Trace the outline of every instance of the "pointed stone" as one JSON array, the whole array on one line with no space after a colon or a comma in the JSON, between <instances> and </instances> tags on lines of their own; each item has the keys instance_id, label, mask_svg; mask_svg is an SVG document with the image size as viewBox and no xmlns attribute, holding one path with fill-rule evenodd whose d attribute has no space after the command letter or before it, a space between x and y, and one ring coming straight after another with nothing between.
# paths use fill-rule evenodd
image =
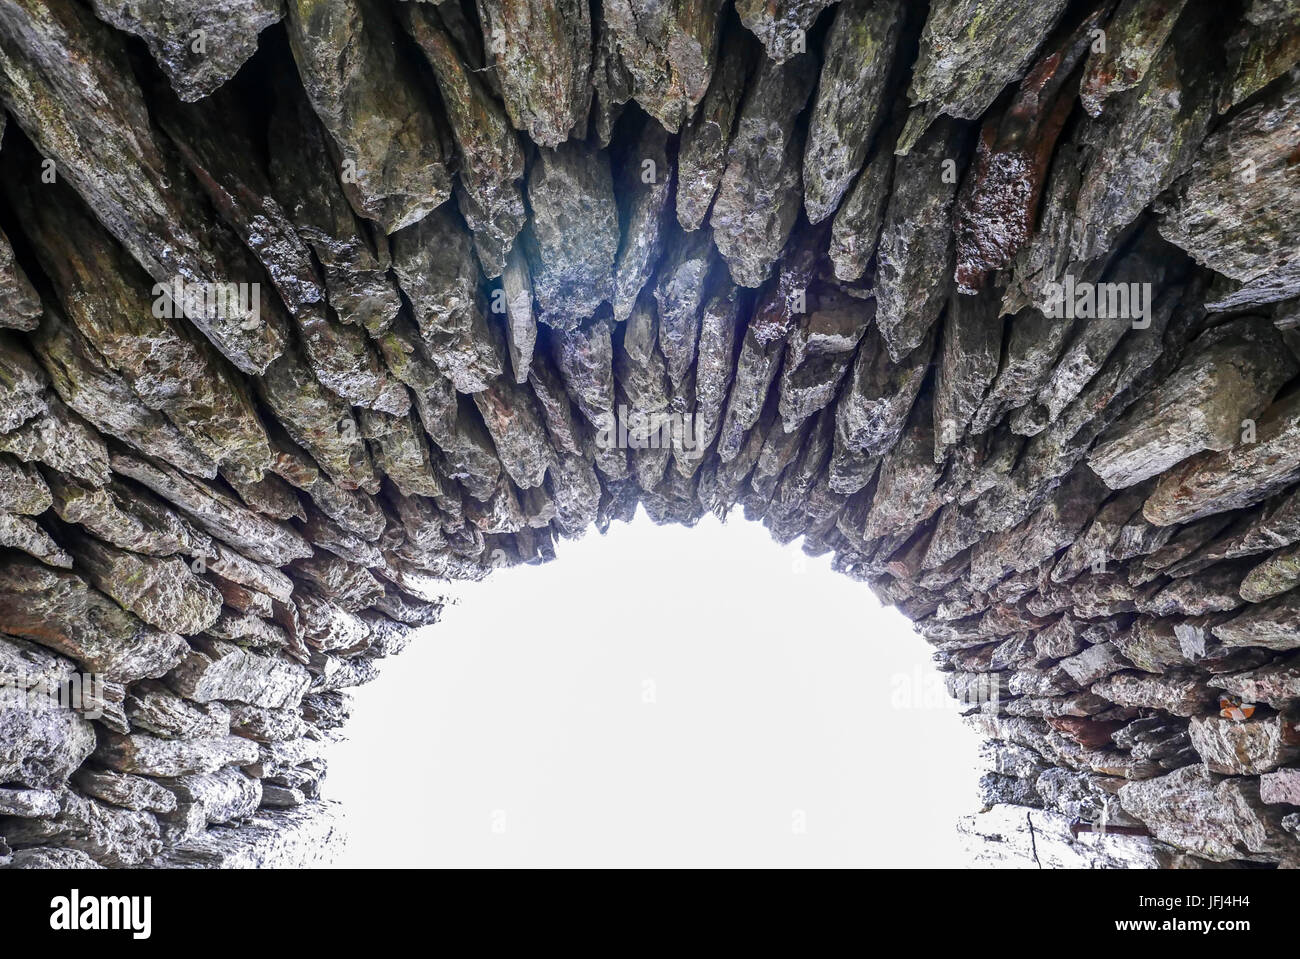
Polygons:
<instances>
[{"instance_id":1,"label":"pointed stone","mask_svg":"<svg viewBox=\"0 0 1300 959\"><path fill-rule=\"evenodd\" d=\"M384 6L375 0L288 0L286 25L291 49L308 97L337 149L336 162L345 193L359 215L376 221L387 234L413 224L450 197L450 180L444 159L441 135L417 77L393 51L397 30Z\"/></svg>"},{"instance_id":2,"label":"pointed stone","mask_svg":"<svg viewBox=\"0 0 1300 959\"><path fill-rule=\"evenodd\" d=\"M222 0L216 4L208 0L146 0L125 5L95 0L94 7L97 16L118 29L142 38L181 100L194 101L207 96L236 74L242 65L257 51L258 37L262 30L279 21L283 15L280 0ZM201 40L201 48L196 49L196 33Z\"/></svg>"},{"instance_id":3,"label":"pointed stone","mask_svg":"<svg viewBox=\"0 0 1300 959\"><path fill-rule=\"evenodd\" d=\"M877 249L878 268L876 292L878 303L876 322L891 357L897 363L920 343L941 312L951 287L953 256L952 211L960 175L965 165L967 132L963 125L947 119L936 123L916 149L896 164L892 189Z\"/></svg>"},{"instance_id":4,"label":"pointed stone","mask_svg":"<svg viewBox=\"0 0 1300 959\"><path fill-rule=\"evenodd\" d=\"M907 4L899 0L847 0L839 5L827 36L822 70L811 113L803 163L805 206L810 223L818 223L834 212L865 160L873 137L888 113L886 96L907 13Z\"/></svg>"},{"instance_id":5,"label":"pointed stone","mask_svg":"<svg viewBox=\"0 0 1300 959\"><path fill-rule=\"evenodd\" d=\"M758 287L770 273L789 236L799 212L802 191L800 171L804 135L795 121L808 100L816 81L816 62L812 54L802 53L781 64L766 59L751 82L741 106L734 136L728 148L727 163L709 220L715 244L729 266L733 280L741 286Z\"/></svg>"},{"instance_id":6,"label":"pointed stone","mask_svg":"<svg viewBox=\"0 0 1300 959\"><path fill-rule=\"evenodd\" d=\"M477 0L486 55L499 80L507 114L516 129L523 130L541 147L556 148L572 135L581 138L590 106L593 38L589 5L577 0Z\"/></svg>"},{"instance_id":7,"label":"pointed stone","mask_svg":"<svg viewBox=\"0 0 1300 959\"><path fill-rule=\"evenodd\" d=\"M779 64L807 49L807 34L823 9L830 5L831 0L745 0L739 0L736 7L741 23L762 42L770 59Z\"/></svg>"},{"instance_id":8,"label":"pointed stone","mask_svg":"<svg viewBox=\"0 0 1300 959\"><path fill-rule=\"evenodd\" d=\"M713 69L721 18L722 0L681 0L667 5L645 0L610 0L602 6L603 18L618 48L621 59L632 79L632 91L639 104L666 129L676 133L692 115L708 88Z\"/></svg>"},{"instance_id":9,"label":"pointed stone","mask_svg":"<svg viewBox=\"0 0 1300 959\"><path fill-rule=\"evenodd\" d=\"M715 72L701 106L682 130L678 156L679 173L676 194L677 220L684 231L695 231L704 223L723 177L737 113L740 106L750 65L750 44L741 32L731 29L724 31Z\"/></svg>"},{"instance_id":10,"label":"pointed stone","mask_svg":"<svg viewBox=\"0 0 1300 959\"><path fill-rule=\"evenodd\" d=\"M529 172L527 192L532 215L525 243L540 320L560 330L570 330L613 297L613 272L620 242L620 230L609 160L605 153L587 150L575 144L565 144L554 150L540 151Z\"/></svg>"},{"instance_id":11,"label":"pointed stone","mask_svg":"<svg viewBox=\"0 0 1300 959\"><path fill-rule=\"evenodd\" d=\"M470 53L459 49L454 33L442 22L440 11L427 4L408 4L398 9L404 24L432 67L447 115L460 163L460 209L474 235L474 246L488 278L500 276L526 216L519 182L524 174L524 154L503 107L481 79Z\"/></svg>"},{"instance_id":12,"label":"pointed stone","mask_svg":"<svg viewBox=\"0 0 1300 959\"><path fill-rule=\"evenodd\" d=\"M462 392L474 394L504 372L502 336L485 310L479 286L480 278L470 239L453 212L443 208L397 234L393 238L393 268L406 295L411 302L423 341L434 364Z\"/></svg>"}]
</instances>

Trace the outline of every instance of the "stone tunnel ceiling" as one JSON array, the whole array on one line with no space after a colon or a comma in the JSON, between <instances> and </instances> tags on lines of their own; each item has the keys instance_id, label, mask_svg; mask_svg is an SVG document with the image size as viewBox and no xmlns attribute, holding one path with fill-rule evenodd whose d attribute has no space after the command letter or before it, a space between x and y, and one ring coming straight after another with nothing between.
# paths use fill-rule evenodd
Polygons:
<instances>
[{"instance_id":1,"label":"stone tunnel ceiling","mask_svg":"<svg viewBox=\"0 0 1300 959\"><path fill-rule=\"evenodd\" d=\"M684 523L736 509L864 583L916 623L973 723L993 741L983 802L1012 821L1059 829L1063 845L1091 864L1300 864L1300 1L1132 0L735 0L487 0L428 3L364 0L0 0L0 229L0 678L12 696L0 707L0 861L14 866L269 863L321 818L322 749L348 716L347 692L440 613L438 582L553 557L553 542L646 511L656 523ZM62 690L70 708L34 708Z\"/></svg>"}]
</instances>

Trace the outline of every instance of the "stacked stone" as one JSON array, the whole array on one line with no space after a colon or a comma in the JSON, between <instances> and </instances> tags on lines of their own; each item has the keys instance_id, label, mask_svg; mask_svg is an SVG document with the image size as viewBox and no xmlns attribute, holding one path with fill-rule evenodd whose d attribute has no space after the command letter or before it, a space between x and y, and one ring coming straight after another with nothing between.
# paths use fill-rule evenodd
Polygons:
<instances>
[{"instance_id":1,"label":"stacked stone","mask_svg":"<svg viewBox=\"0 0 1300 959\"><path fill-rule=\"evenodd\" d=\"M264 862L254 837L298 831L318 805L323 748L348 717L347 692L441 612L438 582L553 558L555 541L646 511L656 523L685 523L736 509L860 581L915 622L973 721L992 740L985 815L1060 838L1059 864L1300 864L1300 139L1300 2L1252 0L1241 10L1162 0L894 0L695 2L276 0L0 0L0 183L0 681L50 693L94 674L75 710L0 704L0 860L20 865ZM678 417L691 431L654 444L626 415Z\"/></svg>"}]
</instances>

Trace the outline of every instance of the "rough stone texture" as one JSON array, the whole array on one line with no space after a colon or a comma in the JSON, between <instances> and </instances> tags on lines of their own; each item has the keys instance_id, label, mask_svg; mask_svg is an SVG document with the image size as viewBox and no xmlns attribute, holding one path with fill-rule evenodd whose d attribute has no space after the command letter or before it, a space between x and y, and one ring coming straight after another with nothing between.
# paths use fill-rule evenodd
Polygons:
<instances>
[{"instance_id":1,"label":"rough stone texture","mask_svg":"<svg viewBox=\"0 0 1300 959\"><path fill-rule=\"evenodd\" d=\"M142 38L182 100L193 101L208 95L230 79L256 50L259 32L282 18L282 0L224 0L218 3L202 0L135 0L125 3L96 0L94 7L98 16L118 29Z\"/></svg>"},{"instance_id":2,"label":"rough stone texture","mask_svg":"<svg viewBox=\"0 0 1300 959\"><path fill-rule=\"evenodd\" d=\"M1230 5L1002 0L740 2L733 13L712 0L480 0L479 4L232 0L219 4L0 0L0 100L11 120L0 151L0 680L50 705L0 704L0 849L12 867L288 865L327 856L341 834L320 794L326 752L350 711L346 693L442 614L441 582L555 557L555 542L635 515L685 524L740 508L785 544L796 540L912 619L974 727L991 740L980 813L963 824L982 860L1048 866L1300 865L1295 771L1300 763L1300 428L1297 11L1287 0ZM227 310L207 292L229 282L259 293ZM180 42L182 28L210 30L205 58ZM653 443L663 417L679 417L691 432Z\"/></svg>"}]
</instances>

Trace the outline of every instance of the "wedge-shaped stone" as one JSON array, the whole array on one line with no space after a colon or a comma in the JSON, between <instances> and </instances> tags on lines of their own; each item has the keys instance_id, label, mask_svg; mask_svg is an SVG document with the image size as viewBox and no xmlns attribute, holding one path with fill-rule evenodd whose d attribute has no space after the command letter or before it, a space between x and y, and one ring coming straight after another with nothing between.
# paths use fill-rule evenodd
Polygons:
<instances>
[{"instance_id":1,"label":"wedge-shaped stone","mask_svg":"<svg viewBox=\"0 0 1300 959\"><path fill-rule=\"evenodd\" d=\"M590 151L576 144L564 144L556 149L540 151L528 174L527 193L531 214L529 229L523 238L531 272L539 319L558 329L569 330L594 313L599 305L613 297L613 272L620 242L619 218L608 156L604 152Z\"/></svg>"},{"instance_id":2,"label":"wedge-shaped stone","mask_svg":"<svg viewBox=\"0 0 1300 959\"><path fill-rule=\"evenodd\" d=\"M763 43L768 58L777 63L783 63L799 52L807 49L806 35L823 9L830 5L831 0L745 0L739 0L735 7L742 23Z\"/></svg>"},{"instance_id":3,"label":"wedge-shaped stone","mask_svg":"<svg viewBox=\"0 0 1300 959\"><path fill-rule=\"evenodd\" d=\"M386 271L389 258L386 241L376 244L373 232L357 215L344 194L336 172L327 136L295 77L279 77L274 85L275 100L268 131L269 171L277 197L302 240L308 243L323 269L328 301L343 322L359 325L376 335L388 327L402 306L394 279Z\"/></svg>"},{"instance_id":4,"label":"wedge-shaped stone","mask_svg":"<svg viewBox=\"0 0 1300 959\"><path fill-rule=\"evenodd\" d=\"M282 18L282 4L277 0L222 0L216 4L208 0L139 0L127 5L95 0L94 7L97 16L119 29L143 39L157 62L182 100L193 101L208 95L237 73L239 69L257 50L259 32Z\"/></svg>"},{"instance_id":5,"label":"wedge-shaped stone","mask_svg":"<svg viewBox=\"0 0 1300 959\"><path fill-rule=\"evenodd\" d=\"M642 289L659 262L666 240L666 212L674 183L674 170L667 152L668 140L663 126L647 118L642 122L640 132L617 155L615 192L621 198L619 215L623 235L615 265L612 305L616 322L626 320Z\"/></svg>"},{"instance_id":6,"label":"wedge-shaped stone","mask_svg":"<svg viewBox=\"0 0 1300 959\"><path fill-rule=\"evenodd\" d=\"M197 638L191 641L192 648L181 663L166 677L167 684L184 697L199 703L207 703L213 700L230 700L271 708L293 706L300 702L312 682L306 668L276 655L255 654L225 641Z\"/></svg>"},{"instance_id":7,"label":"wedge-shaped stone","mask_svg":"<svg viewBox=\"0 0 1300 959\"><path fill-rule=\"evenodd\" d=\"M769 274L790 235L798 215L802 193L800 169L805 134L796 122L816 83L816 63L811 54L801 52L783 64L765 59L750 83L737 119L735 133L728 148L727 163L709 219L715 244L729 266L733 280L741 286L758 287Z\"/></svg>"},{"instance_id":8,"label":"wedge-shaped stone","mask_svg":"<svg viewBox=\"0 0 1300 959\"><path fill-rule=\"evenodd\" d=\"M592 27L589 5L578 0L481 0L477 3L484 39L485 52L496 73L507 113L516 129L525 131L541 147L556 148L572 135L582 137L591 103Z\"/></svg>"},{"instance_id":9,"label":"wedge-shaped stone","mask_svg":"<svg viewBox=\"0 0 1300 959\"><path fill-rule=\"evenodd\" d=\"M1050 33L1066 7L1065 0L942 0L931 5L921 37L920 51L913 69L909 98L915 107L897 149L906 154L934 119L940 115L973 120L983 114L1008 83L1019 78L1027 70L1038 47Z\"/></svg>"},{"instance_id":10,"label":"wedge-shaped stone","mask_svg":"<svg viewBox=\"0 0 1300 959\"><path fill-rule=\"evenodd\" d=\"M721 0L680 0L667 4L643 0L611 0L601 7L605 24L618 48L621 60L632 79L632 94L646 111L670 131L675 132L689 119L706 93L713 70L720 24Z\"/></svg>"},{"instance_id":11,"label":"wedge-shaped stone","mask_svg":"<svg viewBox=\"0 0 1300 959\"><path fill-rule=\"evenodd\" d=\"M183 639L175 634L162 632L143 623L92 587L76 573L57 571L24 558L10 558L0 567L0 619L8 633L42 644L73 659L89 671L102 673L107 681L129 682L146 677L160 676L181 660L187 650Z\"/></svg>"},{"instance_id":12,"label":"wedge-shaped stone","mask_svg":"<svg viewBox=\"0 0 1300 959\"><path fill-rule=\"evenodd\" d=\"M1108 97L1132 88L1141 82L1166 41L1188 0L1122 0L1106 25L1104 48L1094 50L1089 57L1080 85L1079 97L1086 110L1093 116L1101 115Z\"/></svg>"},{"instance_id":13,"label":"wedge-shaped stone","mask_svg":"<svg viewBox=\"0 0 1300 959\"><path fill-rule=\"evenodd\" d=\"M82 797L71 789L61 793L59 813L54 818L40 820L8 820L5 827L7 841L16 845L57 847L50 853L79 851L96 863L111 867L128 867L138 865L162 850L159 823L151 813L122 809ZM58 868L71 868L85 865L82 861L58 856L45 863Z\"/></svg>"},{"instance_id":14,"label":"wedge-shaped stone","mask_svg":"<svg viewBox=\"0 0 1300 959\"><path fill-rule=\"evenodd\" d=\"M907 13L907 4L899 0L847 0L838 7L826 41L823 67L811 113L803 163L805 205L809 221L816 224L834 212L865 160L872 139L888 112L886 96Z\"/></svg>"},{"instance_id":15,"label":"wedge-shaped stone","mask_svg":"<svg viewBox=\"0 0 1300 959\"><path fill-rule=\"evenodd\" d=\"M343 189L359 215L375 220L387 234L416 222L450 197L450 180L444 161L440 132L415 75L393 51L396 28L384 6L375 0L288 0L286 21L291 49L308 97L334 141Z\"/></svg>"},{"instance_id":16,"label":"wedge-shaped stone","mask_svg":"<svg viewBox=\"0 0 1300 959\"><path fill-rule=\"evenodd\" d=\"M124 39L75 0L21 0L0 11L4 37L0 50L0 98L42 154L57 163L58 174L73 184L97 216L156 281L169 287L176 281L211 289L217 284L259 282L259 268L232 236L211 224L192 178L173 156L151 124L144 99L128 60ZM210 301L187 315L238 368L248 373L262 371L284 349L285 329L275 316L238 308L221 311Z\"/></svg>"},{"instance_id":17,"label":"wedge-shaped stone","mask_svg":"<svg viewBox=\"0 0 1300 959\"><path fill-rule=\"evenodd\" d=\"M703 224L721 181L726 165L728 151L750 64L750 44L742 32L732 29L724 31L715 72L701 106L682 130L678 156L679 174L675 201L678 221L683 230L694 231Z\"/></svg>"},{"instance_id":18,"label":"wedge-shaped stone","mask_svg":"<svg viewBox=\"0 0 1300 959\"><path fill-rule=\"evenodd\" d=\"M273 521L248 509L227 494L182 474L168 466L149 462L123 454L114 454L112 460L114 471L141 483L159 496L176 505L201 527L254 559L274 565L280 565L293 559L311 555L311 549L301 535L287 525Z\"/></svg>"},{"instance_id":19,"label":"wedge-shaped stone","mask_svg":"<svg viewBox=\"0 0 1300 959\"><path fill-rule=\"evenodd\" d=\"M524 156L504 108L481 79L479 64L471 52L458 49L455 35L444 23L439 10L427 4L408 4L398 9L404 23L433 69L459 157L461 189L457 192L460 209L474 235L475 248L488 278L501 275L515 239L526 219L522 193L517 182L524 176Z\"/></svg>"},{"instance_id":20,"label":"wedge-shaped stone","mask_svg":"<svg viewBox=\"0 0 1300 959\"><path fill-rule=\"evenodd\" d=\"M378 489L379 481L350 404L321 384L301 350L295 346L287 351L257 380L258 394L293 440L310 454L318 465L337 483L347 488Z\"/></svg>"},{"instance_id":21,"label":"wedge-shaped stone","mask_svg":"<svg viewBox=\"0 0 1300 959\"><path fill-rule=\"evenodd\" d=\"M154 780L143 776L87 766L78 771L75 780L76 786L88 796L124 809L157 813L169 813L176 809L176 798L174 794Z\"/></svg>"},{"instance_id":22,"label":"wedge-shaped stone","mask_svg":"<svg viewBox=\"0 0 1300 959\"><path fill-rule=\"evenodd\" d=\"M841 382L874 315L874 303L849 296L829 287L808 292L805 313L788 336L779 389L779 410L786 433L792 432L810 416L828 405L838 393Z\"/></svg>"},{"instance_id":23,"label":"wedge-shaped stone","mask_svg":"<svg viewBox=\"0 0 1300 959\"><path fill-rule=\"evenodd\" d=\"M957 190L957 180L965 165L968 137L964 125L947 119L936 123L916 149L896 164L892 189L877 248L878 267L876 293L878 304L876 322L892 359L898 363L919 344L942 311L951 287L953 256L952 209ZM945 166L952 169L951 175L944 175Z\"/></svg>"},{"instance_id":24,"label":"wedge-shaped stone","mask_svg":"<svg viewBox=\"0 0 1300 959\"><path fill-rule=\"evenodd\" d=\"M8 688L5 702L0 705L0 776L7 783L41 789L60 787L93 751L95 740L94 726L72 710L60 707L41 683L41 650L28 651L22 641L0 638L0 671ZM0 815L27 815L9 802L0 799ZM46 801L40 807L31 809L32 815L51 815ZM33 690L29 698L15 698L15 690Z\"/></svg>"},{"instance_id":25,"label":"wedge-shaped stone","mask_svg":"<svg viewBox=\"0 0 1300 959\"><path fill-rule=\"evenodd\" d=\"M179 553L205 557L213 551L212 541L206 534L196 531L174 512L144 489L127 483L117 476L103 487L96 487L66 475L51 470L49 479L55 513L65 522L79 524L103 541L126 550L150 556L169 556Z\"/></svg>"},{"instance_id":26,"label":"wedge-shaped stone","mask_svg":"<svg viewBox=\"0 0 1300 959\"><path fill-rule=\"evenodd\" d=\"M228 766L217 771L194 773L163 781L163 786L181 804L192 803L201 807L208 824L223 823L236 823L253 815L263 800L263 787L260 780L249 776L237 769Z\"/></svg>"},{"instance_id":27,"label":"wedge-shaped stone","mask_svg":"<svg viewBox=\"0 0 1300 959\"><path fill-rule=\"evenodd\" d=\"M37 326L41 312L39 297L22 267L16 262L10 240L0 230L0 327L29 332Z\"/></svg>"}]
</instances>

